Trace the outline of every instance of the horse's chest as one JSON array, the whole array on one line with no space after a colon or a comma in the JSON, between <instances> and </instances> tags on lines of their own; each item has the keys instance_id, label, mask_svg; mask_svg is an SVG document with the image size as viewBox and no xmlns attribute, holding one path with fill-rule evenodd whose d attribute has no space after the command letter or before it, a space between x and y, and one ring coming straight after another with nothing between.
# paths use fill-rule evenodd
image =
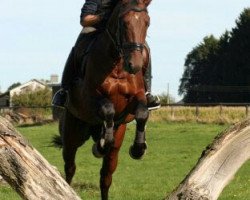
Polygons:
<instances>
[{"instance_id":1,"label":"horse's chest","mask_svg":"<svg viewBox=\"0 0 250 200\"><path fill-rule=\"evenodd\" d=\"M135 75L132 75L124 71L114 70L104 81L102 85L103 90L109 95L119 94L122 95L135 95L138 89L137 86L136 81L137 83Z\"/></svg>"}]
</instances>

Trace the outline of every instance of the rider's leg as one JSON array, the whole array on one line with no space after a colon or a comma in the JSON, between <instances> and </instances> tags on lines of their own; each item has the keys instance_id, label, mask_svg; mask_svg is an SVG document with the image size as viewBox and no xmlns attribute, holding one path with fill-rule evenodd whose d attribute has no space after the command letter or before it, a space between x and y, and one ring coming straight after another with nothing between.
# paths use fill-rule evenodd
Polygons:
<instances>
[{"instance_id":1,"label":"rider's leg","mask_svg":"<svg viewBox=\"0 0 250 200\"><path fill-rule=\"evenodd\" d=\"M149 59L148 60L148 65L144 74L144 82L146 94L147 100L147 106L149 110L156 109L160 107L160 100L158 96L153 96L151 93L151 88L152 70L151 55L149 47L147 43L145 45L148 52Z\"/></svg>"},{"instance_id":2,"label":"rider's leg","mask_svg":"<svg viewBox=\"0 0 250 200\"><path fill-rule=\"evenodd\" d=\"M87 45L88 47L89 42L92 38L88 36L91 34L86 34L80 33L80 34L77 39L75 45L72 49L66 62L63 72L62 77L61 88L55 95L52 101L52 105L59 107L63 107L67 104L68 98L68 91L73 81L77 76L77 72L81 69L77 68L81 65L81 62L85 53L85 49Z\"/></svg>"},{"instance_id":3,"label":"rider's leg","mask_svg":"<svg viewBox=\"0 0 250 200\"><path fill-rule=\"evenodd\" d=\"M75 48L73 47L69 55L65 65L64 70L62 75L61 88L54 96L52 101L52 105L59 107L64 107L67 102L68 96L68 91L71 83L75 76L74 56L75 52Z\"/></svg>"}]
</instances>

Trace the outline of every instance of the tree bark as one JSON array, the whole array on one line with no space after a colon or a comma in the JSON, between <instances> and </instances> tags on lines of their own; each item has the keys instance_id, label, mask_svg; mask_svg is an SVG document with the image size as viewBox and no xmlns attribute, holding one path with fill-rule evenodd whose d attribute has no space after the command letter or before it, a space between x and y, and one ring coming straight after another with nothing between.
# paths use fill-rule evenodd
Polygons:
<instances>
[{"instance_id":1,"label":"tree bark","mask_svg":"<svg viewBox=\"0 0 250 200\"><path fill-rule=\"evenodd\" d=\"M14 128L8 121L1 117L0 118L0 174L12 187L23 199L32 200L36 199L37 200L41 199L42 200L63 200L67 199L74 200L80 200L80 199L68 184L64 180L60 175L58 171L52 166L41 156L39 152L30 145L25 140Z\"/></svg>"},{"instance_id":2,"label":"tree bark","mask_svg":"<svg viewBox=\"0 0 250 200\"><path fill-rule=\"evenodd\" d=\"M246 121L239 123L225 131L215 138L212 144L208 146L206 150L202 154L198 162L195 166L186 177L180 184L166 199L171 200L216 200L224 188L230 181L239 168L248 160L250 159L250 119L246 120Z\"/></svg>"}]
</instances>

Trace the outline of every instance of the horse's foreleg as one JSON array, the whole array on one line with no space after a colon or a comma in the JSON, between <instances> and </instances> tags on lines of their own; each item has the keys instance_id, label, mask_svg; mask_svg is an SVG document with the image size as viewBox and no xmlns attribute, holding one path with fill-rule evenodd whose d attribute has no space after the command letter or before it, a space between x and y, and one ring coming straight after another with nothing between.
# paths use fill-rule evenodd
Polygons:
<instances>
[{"instance_id":1,"label":"horse's foreleg","mask_svg":"<svg viewBox=\"0 0 250 200\"><path fill-rule=\"evenodd\" d=\"M134 159L141 159L145 153L147 148L145 136L145 128L149 113L147 106L143 104L139 104L136 110L135 118L136 122L136 133L133 145L130 148L130 156Z\"/></svg>"},{"instance_id":2,"label":"horse's foreleg","mask_svg":"<svg viewBox=\"0 0 250 200\"><path fill-rule=\"evenodd\" d=\"M113 134L114 130L114 123L113 119L115 114L113 103L106 99L102 101L101 104L99 112L100 117L103 119L104 123L104 133L101 138L100 141L93 145L93 154L97 157L102 157L106 154L108 153L114 142L114 138Z\"/></svg>"},{"instance_id":3,"label":"horse's foreleg","mask_svg":"<svg viewBox=\"0 0 250 200\"><path fill-rule=\"evenodd\" d=\"M108 154L104 156L103 161L102 167L100 173L101 177L100 178L100 185L102 200L107 200L108 198L108 193L110 186L112 182L112 175L114 172L117 166L118 160L118 153L122 144L126 128L126 125L120 125L114 134L114 144L111 148Z\"/></svg>"}]
</instances>

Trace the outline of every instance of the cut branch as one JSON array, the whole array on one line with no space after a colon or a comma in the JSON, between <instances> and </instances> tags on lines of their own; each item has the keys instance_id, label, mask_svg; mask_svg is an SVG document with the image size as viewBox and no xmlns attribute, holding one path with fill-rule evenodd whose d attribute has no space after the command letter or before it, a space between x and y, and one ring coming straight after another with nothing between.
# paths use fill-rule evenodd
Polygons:
<instances>
[{"instance_id":1,"label":"cut branch","mask_svg":"<svg viewBox=\"0 0 250 200\"><path fill-rule=\"evenodd\" d=\"M178 187L166 199L171 200L216 200L224 188L230 181L238 170L246 161L250 159L250 119L246 120L246 121L239 123L225 131L215 138L212 144L202 153L201 157L196 165Z\"/></svg>"},{"instance_id":2,"label":"cut branch","mask_svg":"<svg viewBox=\"0 0 250 200\"><path fill-rule=\"evenodd\" d=\"M0 118L0 174L12 187L23 199L31 200L38 199L50 199L63 200L67 199L74 200L80 200L80 199L68 184L64 180L60 175L58 171L53 167L41 156L39 152L26 142L24 138L20 135L8 121L1 117Z\"/></svg>"}]
</instances>

